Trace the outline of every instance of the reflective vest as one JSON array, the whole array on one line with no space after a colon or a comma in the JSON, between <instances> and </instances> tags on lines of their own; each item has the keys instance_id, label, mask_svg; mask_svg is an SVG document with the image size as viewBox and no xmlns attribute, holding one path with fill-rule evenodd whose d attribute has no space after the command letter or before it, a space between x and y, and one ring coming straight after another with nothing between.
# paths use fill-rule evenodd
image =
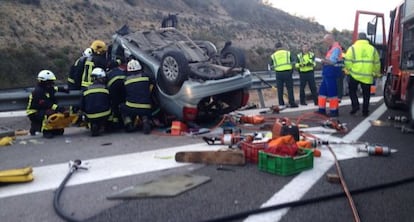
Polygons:
<instances>
[{"instance_id":1,"label":"reflective vest","mask_svg":"<svg viewBox=\"0 0 414 222\"><path fill-rule=\"evenodd\" d=\"M58 91L58 87L54 87L49 90L39 86L36 86L33 92L30 94L28 104L26 110L26 114L29 115L36 113L40 110L46 110L50 109L55 110L58 108L57 102L55 97L55 93Z\"/></svg>"},{"instance_id":2,"label":"reflective vest","mask_svg":"<svg viewBox=\"0 0 414 222\"><path fill-rule=\"evenodd\" d=\"M297 55L298 61L298 63L296 63L296 67L299 71L300 72L306 72L313 71L315 66L316 65L314 60L315 58L314 54L311 52L305 53L307 54L300 53Z\"/></svg>"},{"instance_id":3,"label":"reflective vest","mask_svg":"<svg viewBox=\"0 0 414 222\"><path fill-rule=\"evenodd\" d=\"M90 87L88 86L92 85L92 80L91 75L92 71L95 66L94 62L92 57L88 57L90 58L87 58L84 64L84 67L82 75L82 79L81 86L87 88L85 87Z\"/></svg>"},{"instance_id":4,"label":"reflective vest","mask_svg":"<svg viewBox=\"0 0 414 222\"><path fill-rule=\"evenodd\" d=\"M271 57L273 62L274 70L278 72L290 70L292 70L293 67L291 63L290 56L290 52L286 50L277 50Z\"/></svg>"},{"instance_id":5,"label":"reflective vest","mask_svg":"<svg viewBox=\"0 0 414 222\"><path fill-rule=\"evenodd\" d=\"M348 73L356 80L363 83L368 84L373 84L374 76L379 75L381 67L380 62L378 51L366 40L358 40L347 50L345 58L345 67Z\"/></svg>"},{"instance_id":6,"label":"reflective vest","mask_svg":"<svg viewBox=\"0 0 414 222\"><path fill-rule=\"evenodd\" d=\"M95 83L91 85L83 92L82 105L81 109L83 110L88 118L89 119L95 119L109 116L111 113L109 94L108 88L107 90L105 86L105 85L99 83Z\"/></svg>"},{"instance_id":7,"label":"reflective vest","mask_svg":"<svg viewBox=\"0 0 414 222\"><path fill-rule=\"evenodd\" d=\"M137 74L128 76L127 77L124 83L125 87L126 95L126 106L131 107L129 108L144 109L151 109L151 95L150 84L151 86L150 78L141 74Z\"/></svg>"}]
</instances>

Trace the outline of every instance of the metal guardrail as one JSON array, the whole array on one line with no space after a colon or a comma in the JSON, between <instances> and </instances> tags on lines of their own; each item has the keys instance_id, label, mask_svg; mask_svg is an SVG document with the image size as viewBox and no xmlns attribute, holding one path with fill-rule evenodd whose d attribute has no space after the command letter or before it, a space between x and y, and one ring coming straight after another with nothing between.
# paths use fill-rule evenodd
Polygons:
<instances>
[{"instance_id":1,"label":"metal guardrail","mask_svg":"<svg viewBox=\"0 0 414 222\"><path fill-rule=\"evenodd\" d=\"M29 95L33 88L18 88L16 89L0 90L0 112L11 111L25 110L27 105ZM260 76L263 80L272 85L276 87L276 80L275 73L271 71L258 71L256 72L252 72L253 81L252 82L251 90L257 90L259 97L261 108L265 107L265 104L262 90L265 89L271 88L271 87L255 76ZM79 104L80 91L72 91L68 94L62 93L57 93L56 96L59 100L59 104L66 106L75 104ZM293 73L294 85L299 85L299 76L297 73ZM321 78L321 73L316 71L315 75L315 79L318 83Z\"/></svg>"},{"instance_id":2,"label":"metal guardrail","mask_svg":"<svg viewBox=\"0 0 414 222\"><path fill-rule=\"evenodd\" d=\"M251 90L257 90L257 91L259 98L260 106L261 108L265 108L265 101L262 90L265 89L271 88L268 84L275 86L276 88L276 75L274 71L259 71L255 72L252 72L252 76L253 78ZM322 81L322 72L320 71L315 71L315 80L317 84ZM299 86L300 84L299 75L300 74L295 72L293 75L294 86ZM264 83L263 81L256 77L256 75L260 76L263 80L267 82L269 84Z\"/></svg>"}]
</instances>

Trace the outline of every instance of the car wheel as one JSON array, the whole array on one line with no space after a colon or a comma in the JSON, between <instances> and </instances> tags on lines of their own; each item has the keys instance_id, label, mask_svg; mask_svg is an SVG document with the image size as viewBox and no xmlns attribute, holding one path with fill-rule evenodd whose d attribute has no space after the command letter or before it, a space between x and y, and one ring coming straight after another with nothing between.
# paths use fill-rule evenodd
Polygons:
<instances>
[{"instance_id":1,"label":"car wheel","mask_svg":"<svg viewBox=\"0 0 414 222\"><path fill-rule=\"evenodd\" d=\"M221 65L228 67L238 67L245 68L246 64L246 61L244 53L240 48L233 47L231 46L227 46L229 47L225 47L221 52L220 59Z\"/></svg>"},{"instance_id":2,"label":"car wheel","mask_svg":"<svg viewBox=\"0 0 414 222\"><path fill-rule=\"evenodd\" d=\"M399 107L398 106L397 103L396 98L392 93L392 74L388 74L387 77L384 87L384 101L387 107L391 109L395 109Z\"/></svg>"},{"instance_id":3,"label":"car wheel","mask_svg":"<svg viewBox=\"0 0 414 222\"><path fill-rule=\"evenodd\" d=\"M158 78L157 76L158 83L162 91L170 95L176 94L180 89L184 81L188 79L189 69L188 62L186 58L183 53L176 51L170 51L165 54L162 58L160 66L158 73Z\"/></svg>"}]
</instances>

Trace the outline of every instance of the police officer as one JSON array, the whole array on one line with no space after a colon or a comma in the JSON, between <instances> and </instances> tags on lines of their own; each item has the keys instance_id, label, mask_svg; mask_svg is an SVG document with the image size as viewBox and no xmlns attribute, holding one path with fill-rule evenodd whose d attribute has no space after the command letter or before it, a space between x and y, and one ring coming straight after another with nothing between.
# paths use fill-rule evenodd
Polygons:
<instances>
[{"instance_id":1,"label":"police officer","mask_svg":"<svg viewBox=\"0 0 414 222\"><path fill-rule=\"evenodd\" d=\"M309 51L309 47L307 44L303 44L302 47L302 52L297 55L297 59L296 68L299 72L300 80L300 104L303 105L307 105L306 100L305 92L305 88L306 84L308 84L311 92L312 94L312 98L316 106L317 104L317 95L315 79L314 74L314 69L316 64L314 60L315 60L315 56L314 53Z\"/></svg>"},{"instance_id":2,"label":"police officer","mask_svg":"<svg viewBox=\"0 0 414 222\"><path fill-rule=\"evenodd\" d=\"M90 47L91 48L93 52L92 56L86 59L83 70L82 77L81 86L82 90L86 90L87 87L92 84L92 80L91 75L93 69L96 68L101 68L106 71L107 65L107 61L106 57L107 47L105 43L101 40L96 40L94 41L93 41Z\"/></svg>"},{"instance_id":3,"label":"police officer","mask_svg":"<svg viewBox=\"0 0 414 222\"><path fill-rule=\"evenodd\" d=\"M112 115L111 114L110 121L114 128L119 128L123 127L123 123L120 111L120 105L125 102L125 89L124 82L126 78L126 64L124 60L119 58L111 62L111 69L108 73L107 76L108 83L107 81L107 87L109 91L110 95Z\"/></svg>"},{"instance_id":4,"label":"police officer","mask_svg":"<svg viewBox=\"0 0 414 222\"><path fill-rule=\"evenodd\" d=\"M48 130L44 128L45 122L48 116L58 112L62 113L66 111L66 110L63 106L59 106L55 97L55 92L68 92L68 90L62 87L55 87L54 84L56 78L53 72L49 70L43 70L38 73L37 78L38 82L36 86L30 95L26 112L31 122L30 134L34 135L38 132L42 132L45 138L51 138L58 134L63 134L63 129L58 131Z\"/></svg>"},{"instance_id":5,"label":"police officer","mask_svg":"<svg viewBox=\"0 0 414 222\"><path fill-rule=\"evenodd\" d=\"M349 93L352 104L352 109L349 114L353 115L360 110L360 106L357 95L358 85L361 85L362 90L363 94L363 98L362 115L368 117L369 113L370 88L374 81L374 77L380 77L381 75L380 71L381 67L378 51L370 44L365 33L359 33L358 39L347 51L345 57L345 68L350 77L349 80Z\"/></svg>"},{"instance_id":6,"label":"police officer","mask_svg":"<svg viewBox=\"0 0 414 222\"><path fill-rule=\"evenodd\" d=\"M320 59L323 64L322 73L322 81L319 90L318 103L319 109L317 112L321 114L326 115L326 103L329 102L330 116L333 117L337 117L339 114L339 101L337 93L337 80L338 76L342 74L343 59L342 56L342 49L339 43L335 41L335 39L332 34L328 34L324 36L324 42L329 48L326 54L324 59Z\"/></svg>"},{"instance_id":7,"label":"police officer","mask_svg":"<svg viewBox=\"0 0 414 222\"><path fill-rule=\"evenodd\" d=\"M135 124L135 120L139 117L142 122L143 130L145 134L149 134L151 130L150 120L152 107L151 94L153 83L152 78L144 72L142 71L142 67L138 60L133 59L128 62L127 67L127 77L124 83L126 94L126 103L121 104L120 108L126 131L131 132L136 129Z\"/></svg>"},{"instance_id":8,"label":"police officer","mask_svg":"<svg viewBox=\"0 0 414 222\"><path fill-rule=\"evenodd\" d=\"M88 58L92 56L93 52L91 48L86 48L82 54L82 56L78 58L72 66L71 66L67 80L69 90L80 90L81 88L82 75L84 70L85 63Z\"/></svg>"},{"instance_id":9,"label":"police officer","mask_svg":"<svg viewBox=\"0 0 414 222\"><path fill-rule=\"evenodd\" d=\"M91 74L93 81L92 85L88 86L88 88L83 92L81 102L81 109L85 114L90 125L91 132L91 136L99 136L102 130L106 126L108 119L111 114L109 92L106 86L106 77L105 71L101 68L94 68Z\"/></svg>"},{"instance_id":10,"label":"police officer","mask_svg":"<svg viewBox=\"0 0 414 222\"><path fill-rule=\"evenodd\" d=\"M288 92L288 95L290 107L294 108L299 106L295 102L293 91L293 77L292 79L294 59L291 54L287 49L283 48L282 44L279 42L275 44L276 50L271 56L272 67L276 73L276 77L278 93L278 98L280 107L285 105L283 97L284 93L284 86L285 84Z\"/></svg>"}]
</instances>

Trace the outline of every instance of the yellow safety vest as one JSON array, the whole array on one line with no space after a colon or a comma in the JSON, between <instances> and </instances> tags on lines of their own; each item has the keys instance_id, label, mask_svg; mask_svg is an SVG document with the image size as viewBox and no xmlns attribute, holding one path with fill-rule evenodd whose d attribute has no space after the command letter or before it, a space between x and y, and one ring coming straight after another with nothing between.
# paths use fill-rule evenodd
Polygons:
<instances>
[{"instance_id":1,"label":"yellow safety vest","mask_svg":"<svg viewBox=\"0 0 414 222\"><path fill-rule=\"evenodd\" d=\"M83 74L82 75L82 79L81 86L86 88L90 86L93 83L91 75L93 69L95 65L93 61L92 62L92 57L89 57L85 62Z\"/></svg>"},{"instance_id":2,"label":"yellow safety vest","mask_svg":"<svg viewBox=\"0 0 414 222\"><path fill-rule=\"evenodd\" d=\"M277 50L271 57L273 62L274 70L275 71L279 72L283 71L292 70L293 67L291 63L290 56L290 52L286 50Z\"/></svg>"},{"instance_id":3,"label":"yellow safety vest","mask_svg":"<svg viewBox=\"0 0 414 222\"><path fill-rule=\"evenodd\" d=\"M347 51L345 57L345 68L348 73L356 80L363 83L368 84L373 84L374 75L375 76L379 75L381 67L380 62L378 51L366 40L357 40Z\"/></svg>"},{"instance_id":4,"label":"yellow safety vest","mask_svg":"<svg viewBox=\"0 0 414 222\"><path fill-rule=\"evenodd\" d=\"M305 53L307 54L300 53L297 55L298 61L295 66L299 71L300 72L306 72L313 71L316 64L315 63L314 58L315 58L313 53L311 52Z\"/></svg>"}]
</instances>

